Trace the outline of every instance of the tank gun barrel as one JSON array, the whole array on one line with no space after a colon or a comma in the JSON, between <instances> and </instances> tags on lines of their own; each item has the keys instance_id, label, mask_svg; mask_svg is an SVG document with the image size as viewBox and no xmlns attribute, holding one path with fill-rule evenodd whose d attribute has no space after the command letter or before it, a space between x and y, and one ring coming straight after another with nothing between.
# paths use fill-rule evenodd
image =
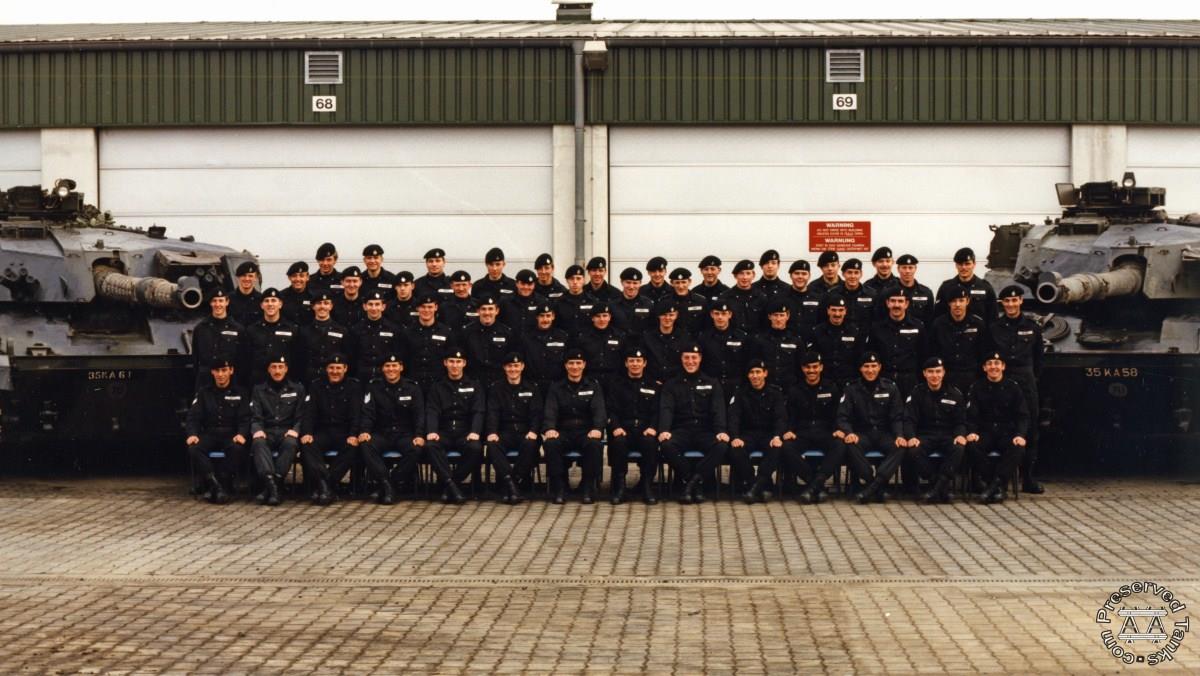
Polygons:
<instances>
[{"instance_id":1,"label":"tank gun barrel","mask_svg":"<svg viewBox=\"0 0 1200 676\"><path fill-rule=\"evenodd\" d=\"M158 277L134 277L126 275L115 268L104 265L98 265L93 270L96 291L99 296L131 304L141 304L155 307L195 309L203 303L203 293L197 279L193 277L180 277L178 284Z\"/></svg>"},{"instance_id":2,"label":"tank gun barrel","mask_svg":"<svg viewBox=\"0 0 1200 676\"><path fill-rule=\"evenodd\" d=\"M1080 273L1064 277L1055 272L1043 273L1036 288L1036 296L1042 303L1079 303L1113 297L1133 295L1141 290L1144 278L1144 266L1138 263L1125 263L1107 272L1101 273Z\"/></svg>"}]
</instances>

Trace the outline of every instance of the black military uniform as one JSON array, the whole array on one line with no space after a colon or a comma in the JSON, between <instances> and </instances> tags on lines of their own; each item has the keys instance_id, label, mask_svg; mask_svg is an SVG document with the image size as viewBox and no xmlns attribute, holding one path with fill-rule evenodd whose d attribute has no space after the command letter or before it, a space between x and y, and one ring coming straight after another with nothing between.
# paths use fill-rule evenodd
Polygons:
<instances>
[{"instance_id":1,"label":"black military uniform","mask_svg":"<svg viewBox=\"0 0 1200 676\"><path fill-rule=\"evenodd\" d=\"M787 430L787 409L783 389L765 381L761 389L745 381L735 389L728 406L728 423L731 440L728 453L733 474L740 478L744 501L751 503L762 499L764 489L770 484L772 475L776 470L783 441L782 437ZM747 366L747 372L756 369L767 370L767 364L761 360L752 360ZM756 475L751 456L752 452L763 452Z\"/></svg>"},{"instance_id":2,"label":"black military uniform","mask_svg":"<svg viewBox=\"0 0 1200 676\"><path fill-rule=\"evenodd\" d=\"M837 421L838 429L847 435L856 434L860 439L854 443L846 443L846 459L857 472L860 480L875 476L860 493L858 497L860 504L874 499L881 500L884 487L899 468L905 456L905 449L896 445L896 440L903 437L903 398L895 384L887 378L880 376L870 382L863 376L846 386L838 410ZM866 455L867 450L874 450L885 454L882 462L874 470ZM860 366L870 363L880 363L879 355L869 351L859 359Z\"/></svg>"},{"instance_id":3,"label":"black military uniform","mask_svg":"<svg viewBox=\"0 0 1200 676\"><path fill-rule=\"evenodd\" d=\"M677 322L672 325L670 333L664 333L660 325L655 326L647 331L641 338L641 345L648 355L647 374L653 381L664 382L681 374L680 356L683 350L695 343L695 339L681 328ZM656 320L664 315L675 312L674 304L668 301L661 301L653 308ZM630 339L629 344L633 345L635 341Z\"/></svg>"},{"instance_id":4,"label":"black military uniform","mask_svg":"<svg viewBox=\"0 0 1200 676\"><path fill-rule=\"evenodd\" d=\"M304 383L322 377L325 366L334 354L346 354L350 361L354 360L354 340L349 330L331 318L323 321L314 318L311 324L300 328L296 343L297 372ZM330 293L322 291L314 297L314 302L332 300Z\"/></svg>"},{"instance_id":5,"label":"black military uniform","mask_svg":"<svg viewBox=\"0 0 1200 676\"><path fill-rule=\"evenodd\" d=\"M911 392L919 380L919 368L928 353L925 327L923 323L907 314L898 321L889 316L876 321L872 327L869 343L872 349L879 353L885 366L885 375L896 383L902 393Z\"/></svg>"},{"instance_id":6,"label":"black military uniform","mask_svg":"<svg viewBox=\"0 0 1200 676\"><path fill-rule=\"evenodd\" d=\"M266 367L274 356L281 355L286 356L289 363L293 362L299 327L280 316L273 323L261 316L258 320L248 326L245 333L246 343L247 368L248 372L244 380L248 383L258 384L267 380ZM263 293L264 298L279 298L279 291L271 287Z\"/></svg>"},{"instance_id":7,"label":"black military uniform","mask_svg":"<svg viewBox=\"0 0 1200 676\"><path fill-rule=\"evenodd\" d=\"M423 439L425 434L425 401L419 385L402 376L394 382L390 382L384 376L368 384L359 424L359 433L370 437L359 444L365 463L380 484L379 502L389 504L394 500L393 489L384 456L388 452L400 453L400 457L394 465L393 473L403 481L412 476L423 455ZM398 355L385 356L381 365L391 362L403 363ZM443 465L442 469L448 476L448 467ZM415 443L420 438L422 444Z\"/></svg>"},{"instance_id":8,"label":"black military uniform","mask_svg":"<svg viewBox=\"0 0 1200 676\"><path fill-rule=\"evenodd\" d=\"M354 374L361 382L366 383L379 376L379 367L387 356L399 354L403 357L404 343L401 329L381 315L377 320L364 315L363 319L354 327ZM365 296L364 301L377 300L381 301L386 297L381 291L370 291Z\"/></svg>"},{"instance_id":9,"label":"black military uniform","mask_svg":"<svg viewBox=\"0 0 1200 676\"><path fill-rule=\"evenodd\" d=\"M949 314L948 303L951 298L957 297L957 290L965 290L970 301L967 314L979 316L987 325L996 317L996 294L989 282L973 274L971 279L965 282L956 276L943 282L937 289L935 314L939 316ZM954 263L962 263L975 260L973 249L964 247L955 252Z\"/></svg>"},{"instance_id":10,"label":"black military uniform","mask_svg":"<svg viewBox=\"0 0 1200 676\"><path fill-rule=\"evenodd\" d=\"M705 297L690 291L682 294L672 287L672 294L665 296L674 304L678 314L676 323L692 335L697 335L710 325L709 308L709 300ZM674 281L691 279L691 273L685 268L676 268L670 273L669 280Z\"/></svg>"},{"instance_id":11,"label":"black military uniform","mask_svg":"<svg viewBox=\"0 0 1200 676\"><path fill-rule=\"evenodd\" d=\"M976 382L968 395L967 433L977 435L979 440L969 443L967 451L977 477L987 484L979 498L985 502L1000 502L1004 500L1008 478L1020 462L1023 449L1012 442L1015 437L1027 437L1031 419L1021 388L1015 381L1002 376L997 382L985 377ZM985 356L985 360L1004 360L998 351ZM999 455L997 459L990 456L993 452Z\"/></svg>"},{"instance_id":12,"label":"black military uniform","mask_svg":"<svg viewBox=\"0 0 1200 676\"><path fill-rule=\"evenodd\" d=\"M803 292L793 285L788 287L787 291L782 293L776 300L781 300L786 303L790 311L789 326L801 336L805 343L811 342L813 329L825 320L822 303L821 294L812 290L811 286L806 286ZM796 260L789 268L789 274L799 270L810 271L810 266L806 260Z\"/></svg>"},{"instance_id":13,"label":"black military uniform","mask_svg":"<svg viewBox=\"0 0 1200 676\"><path fill-rule=\"evenodd\" d=\"M592 310L596 302L595 298L585 290L577 294L571 294L568 289L551 302L556 315L556 325L567 333L570 340L575 340L586 330L591 327ZM583 275L583 271L580 266L574 265L567 270L568 276ZM547 296L538 294L542 303L546 302Z\"/></svg>"},{"instance_id":14,"label":"black military uniform","mask_svg":"<svg viewBox=\"0 0 1200 676\"><path fill-rule=\"evenodd\" d=\"M594 500L594 493L601 476L602 446L601 440L589 437L591 431L603 431L607 421L603 389L598 379L584 373L577 383L566 377L552 384L546 395L543 427L546 432L557 431L558 437L544 439L544 447L547 471L555 504L561 504L565 499L568 460L565 453L575 450L581 453L582 484L583 502L590 505ZM564 363L576 360L586 360L581 350L569 350L564 358Z\"/></svg>"},{"instance_id":15,"label":"black military uniform","mask_svg":"<svg viewBox=\"0 0 1200 676\"><path fill-rule=\"evenodd\" d=\"M718 300L725 302L733 309L733 322L735 326L751 334L759 332L766 324L766 317L767 295L752 285L746 288L735 285L720 296ZM754 264L748 260L741 260L734 267L734 275L746 270L754 271Z\"/></svg>"},{"instance_id":16,"label":"black military uniform","mask_svg":"<svg viewBox=\"0 0 1200 676\"><path fill-rule=\"evenodd\" d=\"M284 376L279 382L270 378L254 387L251 395L250 412L251 453L256 471L264 488L258 499L260 503L278 505L280 501L278 485L291 469L295 462L299 444L300 419L306 392L304 386ZM272 359L272 363L288 363L288 356L279 355Z\"/></svg>"},{"instance_id":17,"label":"black military uniform","mask_svg":"<svg viewBox=\"0 0 1200 676\"><path fill-rule=\"evenodd\" d=\"M365 299L365 295L361 290L361 286L351 294L350 289L346 288L346 280L351 277L361 279L361 271L355 266L349 266L343 270L342 275L343 286L342 293L335 297L332 315L333 319L343 326L353 330L363 317L364 313L362 305Z\"/></svg>"},{"instance_id":18,"label":"black military uniform","mask_svg":"<svg viewBox=\"0 0 1200 676\"><path fill-rule=\"evenodd\" d=\"M414 284L413 274L405 270L395 274L394 292L388 300L388 304L385 313L385 317L403 330L415 325L418 321L417 304L417 297L413 295L411 288L406 298L400 298L400 286L406 284Z\"/></svg>"},{"instance_id":19,"label":"black military uniform","mask_svg":"<svg viewBox=\"0 0 1200 676\"><path fill-rule=\"evenodd\" d=\"M894 271L885 277L880 275L878 272L862 284L869 290L881 301L887 297L883 295L884 290L889 286L897 282L898 279ZM872 255L871 262L873 266L880 260L893 258L893 253L889 247L878 247Z\"/></svg>"},{"instance_id":20,"label":"black military uniform","mask_svg":"<svg viewBox=\"0 0 1200 676\"><path fill-rule=\"evenodd\" d=\"M404 332L408 370L411 379L418 383L427 395L430 385L443 374L442 360L446 353L455 342L456 335L449 327L435 319L431 324L425 325L419 321ZM436 296L426 296L418 301L418 305L423 301L435 304Z\"/></svg>"},{"instance_id":21,"label":"black military uniform","mask_svg":"<svg viewBox=\"0 0 1200 676\"><path fill-rule=\"evenodd\" d=\"M904 435L909 441L919 440L919 445L908 447L907 455L914 463L920 475L933 480L933 484L924 497L927 502L944 502L949 500L949 489L962 463L965 450L965 443L957 443L956 439L965 442L967 401L965 395L943 381L938 389L934 391L926 381L916 385L907 398L905 406ZM922 364L924 369L944 367L943 359L932 356ZM940 466L935 469L928 456L936 452L943 456Z\"/></svg>"},{"instance_id":22,"label":"black military uniform","mask_svg":"<svg viewBox=\"0 0 1200 676\"><path fill-rule=\"evenodd\" d=\"M990 338L987 332L987 327L982 318L971 314L968 306L968 314L961 320L956 320L949 314L938 316L934 321L929 332L929 353L943 358L947 371L947 382L963 392L968 392L971 386L980 376L979 368L982 357L989 349ZM964 298L967 292L963 289L954 289L946 293Z\"/></svg>"},{"instance_id":23,"label":"black military uniform","mask_svg":"<svg viewBox=\"0 0 1200 676\"><path fill-rule=\"evenodd\" d=\"M652 277L641 288L639 293L647 298L653 303L665 297L669 297L674 291L664 275L664 279L660 284L655 285ZM665 272L668 263L664 257L656 256L650 259L646 265L646 270L648 274L658 272Z\"/></svg>"},{"instance_id":24,"label":"black military uniform","mask_svg":"<svg viewBox=\"0 0 1200 676\"><path fill-rule=\"evenodd\" d=\"M333 498L330 486L337 485L357 461L359 450L356 442L352 444L349 439L357 435L364 390L358 380L348 376L335 383L326 376L312 382L307 389L300 425L302 461L306 475L315 478L317 487L312 500L319 504L328 504ZM333 355L329 362L333 364L348 364L345 355ZM336 452L335 458L327 466L325 455L329 452ZM311 436L306 444L304 439Z\"/></svg>"},{"instance_id":25,"label":"black military uniform","mask_svg":"<svg viewBox=\"0 0 1200 676\"><path fill-rule=\"evenodd\" d=\"M843 280L835 292L847 301L847 321L861 325L864 332L869 332L871 324L876 312L877 299L875 293L859 282L852 287L847 280ZM862 262L856 258L846 260L842 267L843 273L847 270L862 270Z\"/></svg>"},{"instance_id":26,"label":"black military uniform","mask_svg":"<svg viewBox=\"0 0 1200 676\"><path fill-rule=\"evenodd\" d=\"M467 375L455 380L446 375L431 385L426 402L426 435L438 434L440 439L427 442L427 452L446 487L446 499L453 502L462 502L462 496L457 486L480 467L483 451L482 437L485 413L485 392L482 384ZM448 472L451 451L461 454L452 472ZM460 350L452 350L445 358L466 359L465 353ZM476 435L476 439L469 439L469 435Z\"/></svg>"},{"instance_id":27,"label":"black military uniform","mask_svg":"<svg viewBox=\"0 0 1200 676\"><path fill-rule=\"evenodd\" d=\"M590 279L590 272L599 270L607 271L607 262L605 257L597 256L590 259L587 264L586 269L589 274L589 278L588 282L584 288L598 301L607 303L611 306L619 297L621 294L619 290L607 281L602 281L598 286L592 283Z\"/></svg>"},{"instance_id":28,"label":"black military uniform","mask_svg":"<svg viewBox=\"0 0 1200 676\"><path fill-rule=\"evenodd\" d=\"M510 327L497 321L485 325L483 318L477 318L475 322L464 328L460 335L460 341L467 357L467 372L473 378L481 382L485 389L497 382L506 379L501 367L507 354L518 348L519 342ZM481 306L487 305L498 306L497 300L489 296L478 299Z\"/></svg>"},{"instance_id":29,"label":"black military uniform","mask_svg":"<svg viewBox=\"0 0 1200 676\"><path fill-rule=\"evenodd\" d=\"M1023 393L1031 420L1027 436L1027 444L1022 455L1021 472L1023 479L1023 491L1031 493L1042 493L1043 489L1035 474L1039 445L1039 427L1038 420L1040 409L1038 386L1044 352L1043 334L1039 324L1022 313L1013 319L1003 313L989 325L990 345L1003 356L1006 366L1005 377L1017 383ZM999 297L1001 301L1012 297L1023 298L1023 290L1018 285L1010 285L1001 290Z\"/></svg>"},{"instance_id":30,"label":"black military uniform","mask_svg":"<svg viewBox=\"0 0 1200 676\"><path fill-rule=\"evenodd\" d=\"M753 287L761 292L768 302L778 299L779 295L784 293L791 288L790 284L776 276L768 277L764 268L762 277L753 283ZM779 253L773 249L769 249L760 256L759 262L760 268L771 262L779 263L780 259Z\"/></svg>"},{"instance_id":31,"label":"black military uniform","mask_svg":"<svg viewBox=\"0 0 1200 676\"><path fill-rule=\"evenodd\" d=\"M290 285L279 293L283 304L281 314L289 321L299 326L310 325L314 318L311 307L312 295L307 282L304 288L298 289ZM287 270L287 277L299 274L307 274L309 270L307 263L300 261L292 263Z\"/></svg>"},{"instance_id":32,"label":"black military uniform","mask_svg":"<svg viewBox=\"0 0 1200 676\"><path fill-rule=\"evenodd\" d=\"M658 428L660 435L666 431L671 437L660 444L661 454L679 476L688 479L681 499L685 502L699 502L704 500L702 481L720 466L728 450L728 442L718 438L728 434L726 400L720 382L698 369L693 373L686 373L667 382L662 390ZM695 460L684 456L687 451L697 451L703 454L703 458ZM686 352L700 354L699 345L686 347Z\"/></svg>"},{"instance_id":33,"label":"black military uniform","mask_svg":"<svg viewBox=\"0 0 1200 676\"><path fill-rule=\"evenodd\" d=\"M452 293L451 283L447 275L443 272L436 275L428 273L416 279L414 283L414 296L421 298L427 296L437 298L439 303L449 297ZM437 258L445 259L445 251L439 248L427 250L423 257L425 261Z\"/></svg>"},{"instance_id":34,"label":"black military uniform","mask_svg":"<svg viewBox=\"0 0 1200 676\"><path fill-rule=\"evenodd\" d=\"M832 380L841 386L856 379L856 367L859 355L866 349L867 334L863 327L849 321L848 317L836 326L831 320L818 325L813 331L811 348L822 355L825 366L825 377ZM825 306L845 307L849 304L837 293L826 295Z\"/></svg>"},{"instance_id":35,"label":"black military uniform","mask_svg":"<svg viewBox=\"0 0 1200 676\"><path fill-rule=\"evenodd\" d=\"M728 291L729 287L718 279L711 285L702 280L700 284L691 289L692 293L700 296L705 299L705 306L717 299L723 294ZM701 270L706 267L715 267L720 268L722 262L720 258L714 255L708 255L701 260L698 266Z\"/></svg>"},{"instance_id":36,"label":"black military uniform","mask_svg":"<svg viewBox=\"0 0 1200 676\"><path fill-rule=\"evenodd\" d=\"M702 370L707 374L719 380L726 392L731 392L745 380L746 365L755 349L755 342L747 332L728 323L723 331L719 329L714 325L701 332L697 341L703 352ZM725 301L719 300L712 305L712 311L732 312L732 308Z\"/></svg>"},{"instance_id":37,"label":"black military uniform","mask_svg":"<svg viewBox=\"0 0 1200 676\"><path fill-rule=\"evenodd\" d=\"M536 326L536 316L544 301L541 297L531 291L527 295L523 295L521 285L530 285L535 283L536 276L531 270L522 270L517 273L516 280L518 282L517 293L502 300L500 307L500 321L510 327L513 332L513 336L519 340L525 332L533 330Z\"/></svg>"},{"instance_id":38,"label":"black military uniform","mask_svg":"<svg viewBox=\"0 0 1200 676\"><path fill-rule=\"evenodd\" d=\"M525 356L526 369L523 377L537 383L543 391L561 374L561 365L570 340L568 334L557 326L557 317L549 329L536 328L524 334L520 342L520 350ZM553 314L553 308L544 301L538 311L539 316Z\"/></svg>"},{"instance_id":39,"label":"black military uniform","mask_svg":"<svg viewBox=\"0 0 1200 676\"><path fill-rule=\"evenodd\" d=\"M601 380L615 373L619 373L622 368L624 354L627 344L627 338L623 333L613 328L611 323L602 329L595 325L595 317L602 314L611 314L607 304L598 302L592 309L593 323L574 340L574 345L582 350L590 374Z\"/></svg>"},{"instance_id":40,"label":"black military uniform","mask_svg":"<svg viewBox=\"0 0 1200 676\"><path fill-rule=\"evenodd\" d=\"M224 486L233 486L233 478L245 458L245 441L249 438L250 426L249 397L244 390L234 385L231 378L230 384L222 389L212 382L198 390L189 409L185 424L186 436L198 438L197 442L188 446L189 455L197 474L209 484L208 500L215 503L228 502L228 495ZM232 359L218 358L209 363L210 371L233 366ZM209 453L223 452L224 458L211 458ZM224 485L218 477L218 466L220 475L227 477ZM235 440L240 435L242 442Z\"/></svg>"},{"instance_id":41,"label":"black military uniform","mask_svg":"<svg viewBox=\"0 0 1200 676\"><path fill-rule=\"evenodd\" d=\"M502 299L516 294L516 286L514 280L501 272L498 278L494 279L489 274L485 275L473 284L471 294L477 298L487 297ZM493 247L485 254L484 263L488 265L505 261L504 251L497 247Z\"/></svg>"},{"instance_id":42,"label":"black military uniform","mask_svg":"<svg viewBox=\"0 0 1200 676\"><path fill-rule=\"evenodd\" d=\"M839 263L840 261L838 253L834 251L823 251L818 258L817 267L822 273L817 275L809 282L809 289L814 293L821 295L825 295L836 289L840 289L842 281L840 277L835 275L834 280L827 280L824 276L823 268L830 263Z\"/></svg>"},{"instance_id":43,"label":"black military uniform","mask_svg":"<svg viewBox=\"0 0 1200 676\"><path fill-rule=\"evenodd\" d=\"M606 411L608 415L608 460L611 468L612 502L617 505L623 501L630 453L636 451L641 457L637 459L644 503L656 504L653 485L659 464L657 433L655 427L659 414L661 385L646 377L644 372L636 378L629 374L628 367L624 374L611 376L604 384ZM647 359L645 351L635 347L626 351L626 358Z\"/></svg>"},{"instance_id":44,"label":"black military uniform","mask_svg":"<svg viewBox=\"0 0 1200 676\"><path fill-rule=\"evenodd\" d=\"M459 270L451 274L452 294L440 301L438 309L438 320L456 331L460 331L465 327L475 324L478 320L478 314L479 298L472 293L473 289L467 290L464 296L453 290L455 284L470 284L471 280L469 273Z\"/></svg>"},{"instance_id":45,"label":"black military uniform","mask_svg":"<svg viewBox=\"0 0 1200 676\"><path fill-rule=\"evenodd\" d=\"M262 295L256 287L248 293L243 293L237 284L229 297L228 315L244 327L247 327L256 321L261 315L261 303ZM240 264L236 270L236 276L240 277L249 274L259 274L259 266L253 262L247 261Z\"/></svg>"},{"instance_id":46,"label":"black military uniform","mask_svg":"<svg viewBox=\"0 0 1200 676\"><path fill-rule=\"evenodd\" d=\"M801 496L802 501L812 503L821 502L826 479L838 472L843 461L845 445L833 435L836 425L837 410L841 397L841 388L829 378L820 377L814 384L803 378L787 392L788 424L787 438L781 451L781 457L789 474L800 477L805 481L806 490ZM821 355L811 351L805 353L799 360L801 367L823 363ZM821 451L824 455L814 471L804 456L805 451Z\"/></svg>"},{"instance_id":47,"label":"black military uniform","mask_svg":"<svg viewBox=\"0 0 1200 676\"><path fill-rule=\"evenodd\" d=\"M654 303L648 298L637 292L631 299L623 290L618 297L609 304L613 316L612 320L617 329L623 331L632 338L636 339L655 328L653 313ZM635 268L629 267L622 271L620 277L621 281L641 281L642 277L641 272Z\"/></svg>"},{"instance_id":48,"label":"black military uniform","mask_svg":"<svg viewBox=\"0 0 1200 676\"><path fill-rule=\"evenodd\" d=\"M369 293L377 291L386 297L391 294L395 280L395 275L381 266L374 275L364 262L362 273L362 293ZM384 249L378 244L370 244L363 248L363 258L376 256L383 257Z\"/></svg>"},{"instance_id":49,"label":"black military uniform","mask_svg":"<svg viewBox=\"0 0 1200 676\"><path fill-rule=\"evenodd\" d=\"M334 267L328 274L322 273L319 268L309 278L308 289L315 294L322 291L329 292L331 296L341 294L341 273ZM318 263L323 259L332 256L337 256L336 247L331 243L325 242L316 250L315 259Z\"/></svg>"},{"instance_id":50,"label":"black military uniform","mask_svg":"<svg viewBox=\"0 0 1200 676\"><path fill-rule=\"evenodd\" d=\"M529 486L532 480L532 472L539 462L540 433L544 411L543 389L535 381L523 377L516 383L509 382L507 376L489 387L487 393L485 424L486 454L505 490L504 501L510 505L520 500L517 484ZM518 352L510 352L504 358L504 363L526 363ZM511 459L506 454L515 450L515 458Z\"/></svg>"},{"instance_id":51,"label":"black military uniform","mask_svg":"<svg viewBox=\"0 0 1200 676\"><path fill-rule=\"evenodd\" d=\"M798 380L798 357L804 352L805 344L802 336L787 324L782 328L776 328L769 322L767 327L754 338L753 355L764 361L769 372L768 381L778 386L785 391ZM783 301L776 299L768 309L768 316L787 312L787 306Z\"/></svg>"},{"instance_id":52,"label":"black military uniform","mask_svg":"<svg viewBox=\"0 0 1200 676\"><path fill-rule=\"evenodd\" d=\"M242 343L244 336L244 327L226 313L225 317L217 318L211 314L198 322L193 331L193 362L196 373L196 390L213 381L208 371L208 365L216 359L227 359L232 362L240 362L242 355ZM222 289L215 289L209 296L210 306L213 298L228 298L228 294Z\"/></svg>"},{"instance_id":53,"label":"black military uniform","mask_svg":"<svg viewBox=\"0 0 1200 676\"><path fill-rule=\"evenodd\" d=\"M553 302L568 292L567 287L557 280L550 276L549 281L544 283L540 277L535 280L535 293L545 299ZM541 271L545 268L552 268L544 273L552 275L552 269L554 264L552 256L547 253L541 253L535 260L534 267L535 271ZM570 277L570 267L566 275Z\"/></svg>"},{"instance_id":54,"label":"black military uniform","mask_svg":"<svg viewBox=\"0 0 1200 676\"><path fill-rule=\"evenodd\" d=\"M935 317L935 305L936 297L931 289L914 279L912 286L905 286L900 277L893 275L893 283L879 293L879 297L885 299L892 293L891 289L898 286L908 295L909 299L908 315L920 320L929 328ZM917 258L910 254L904 254L897 261L898 266L912 265L916 266L918 262ZM886 307L881 307L879 315L886 314Z\"/></svg>"}]
</instances>

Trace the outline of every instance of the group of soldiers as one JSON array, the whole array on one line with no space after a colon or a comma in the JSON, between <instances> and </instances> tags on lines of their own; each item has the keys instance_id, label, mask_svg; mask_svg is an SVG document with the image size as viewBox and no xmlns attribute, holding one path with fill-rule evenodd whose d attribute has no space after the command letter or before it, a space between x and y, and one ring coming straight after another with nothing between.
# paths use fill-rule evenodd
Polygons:
<instances>
[{"instance_id":1,"label":"group of soldiers","mask_svg":"<svg viewBox=\"0 0 1200 676\"><path fill-rule=\"evenodd\" d=\"M876 274L864 280L863 261L823 251L814 270L805 259L792 262L784 280L776 250L733 265L734 286L721 283L722 260L712 254L700 261L697 285L690 270L654 256L642 270L626 267L613 286L603 256L567 268L561 283L549 253L509 278L501 249L487 251L485 277L445 271L446 253L436 248L425 253L425 275L387 271L379 244L363 248L361 265L339 269L336 246L326 242L316 250L316 271L297 261L287 271L289 287L260 289L259 267L249 261L236 269L237 287L209 294L210 314L193 330L198 390L187 419L188 450L209 501L227 502L238 469L252 460L260 504L279 505L281 483L299 457L315 503L329 504L349 470L360 466L376 501L391 505L423 464L432 467L444 501L462 503L465 483L485 462L495 470L504 503L514 504L530 493L535 470L544 462L552 503L565 502L572 463L581 467L579 491L584 504L596 501L605 457L611 469L610 501L617 505L633 495L657 503L655 479L664 463L674 472L681 501L701 503L716 471L728 463L734 491L747 502L763 501L778 486L795 488L802 503L822 502L828 480L849 468L848 492L862 503L882 501L899 471L903 487L930 503L948 502L960 475L983 503L1002 502L1019 467L1024 492L1043 492L1036 478L1038 382L1043 346L1040 326L1021 312L1023 289L1014 285L997 292L975 273L975 254L965 247L953 255L957 273L933 291L916 280L917 258L881 247L870 257ZM640 481L627 487L629 465L638 464Z\"/></svg>"}]
</instances>

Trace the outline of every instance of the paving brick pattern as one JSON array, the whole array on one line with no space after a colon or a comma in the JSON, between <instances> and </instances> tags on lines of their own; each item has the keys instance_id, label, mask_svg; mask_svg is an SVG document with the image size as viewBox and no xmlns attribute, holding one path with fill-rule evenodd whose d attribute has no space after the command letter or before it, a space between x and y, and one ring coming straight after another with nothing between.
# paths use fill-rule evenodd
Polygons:
<instances>
[{"instance_id":1,"label":"paving brick pattern","mask_svg":"<svg viewBox=\"0 0 1200 676\"><path fill-rule=\"evenodd\" d=\"M14 672L681 673L1074 673L1117 670L1121 665L1104 649L1093 617L1108 594L1130 580L1155 580L1200 609L1200 487L1162 481L1055 483L1048 494L990 508L969 504L929 507L902 501L862 507L839 501L814 507L778 502L750 507L739 504L584 506L404 503L390 507L346 501L324 509L298 503L271 510L243 502L221 507L191 501L176 480L105 480L51 482L7 480L0 490L0 672ZM1172 663L1138 671L1200 673L1200 638L1188 635Z\"/></svg>"}]
</instances>

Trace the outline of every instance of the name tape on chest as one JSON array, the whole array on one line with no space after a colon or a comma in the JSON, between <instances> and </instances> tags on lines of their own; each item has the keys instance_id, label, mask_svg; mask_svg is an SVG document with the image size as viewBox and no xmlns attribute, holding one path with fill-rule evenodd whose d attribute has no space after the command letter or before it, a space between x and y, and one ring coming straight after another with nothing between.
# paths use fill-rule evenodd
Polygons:
<instances>
[{"instance_id":1,"label":"name tape on chest","mask_svg":"<svg viewBox=\"0 0 1200 676\"><path fill-rule=\"evenodd\" d=\"M959 403L955 400L949 399L942 399L939 401L943 404L954 406L958 404Z\"/></svg>"},{"instance_id":2,"label":"name tape on chest","mask_svg":"<svg viewBox=\"0 0 1200 676\"><path fill-rule=\"evenodd\" d=\"M221 335L237 337L240 334L236 331L228 330L223 330L222 332L221 330Z\"/></svg>"},{"instance_id":3,"label":"name tape on chest","mask_svg":"<svg viewBox=\"0 0 1200 676\"><path fill-rule=\"evenodd\" d=\"M656 394L656 390L645 388L639 388L639 392L643 394L650 395L652 396Z\"/></svg>"},{"instance_id":4,"label":"name tape on chest","mask_svg":"<svg viewBox=\"0 0 1200 676\"><path fill-rule=\"evenodd\" d=\"M329 336L337 338L343 338L344 334L337 332L331 331L326 334Z\"/></svg>"},{"instance_id":5,"label":"name tape on chest","mask_svg":"<svg viewBox=\"0 0 1200 676\"><path fill-rule=\"evenodd\" d=\"M461 387L457 388L457 392L465 394L466 393L474 393L476 388L470 387Z\"/></svg>"}]
</instances>

